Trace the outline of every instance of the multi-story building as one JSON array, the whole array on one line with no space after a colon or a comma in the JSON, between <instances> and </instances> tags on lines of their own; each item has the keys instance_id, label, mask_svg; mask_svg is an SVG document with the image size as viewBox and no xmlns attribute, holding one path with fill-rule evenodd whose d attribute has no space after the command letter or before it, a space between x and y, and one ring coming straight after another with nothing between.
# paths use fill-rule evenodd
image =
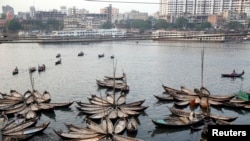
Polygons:
<instances>
[{"instance_id":1,"label":"multi-story building","mask_svg":"<svg viewBox=\"0 0 250 141\"><path fill-rule=\"evenodd\" d=\"M148 18L148 13L142 13L138 11L132 10L132 11L125 13L125 18L126 20L130 19L145 20Z\"/></svg>"},{"instance_id":2,"label":"multi-story building","mask_svg":"<svg viewBox=\"0 0 250 141\"><path fill-rule=\"evenodd\" d=\"M36 7L32 6L30 8L30 17L33 18L35 17L35 11L36 13L35 9L35 8Z\"/></svg>"},{"instance_id":3,"label":"multi-story building","mask_svg":"<svg viewBox=\"0 0 250 141\"><path fill-rule=\"evenodd\" d=\"M60 8L60 12L67 15L67 7L65 6L61 6Z\"/></svg>"},{"instance_id":4,"label":"multi-story building","mask_svg":"<svg viewBox=\"0 0 250 141\"><path fill-rule=\"evenodd\" d=\"M174 16L186 14L199 15L205 15L203 14L210 15L217 14L221 13L226 10L233 10L238 12L239 13L243 13L249 5L246 3L250 3L249 2L248 0L160 0L160 15L164 16L167 15L176 15Z\"/></svg>"},{"instance_id":5,"label":"multi-story building","mask_svg":"<svg viewBox=\"0 0 250 141\"><path fill-rule=\"evenodd\" d=\"M63 20L66 15L67 14L64 14L56 10L52 10L54 11L37 11L35 15L35 18L41 20L45 22L52 19L54 20L63 21Z\"/></svg>"},{"instance_id":6,"label":"multi-story building","mask_svg":"<svg viewBox=\"0 0 250 141\"><path fill-rule=\"evenodd\" d=\"M105 14L93 14L86 13L88 14L80 14L70 15L64 18L64 30L74 30L91 29L96 29L100 28L103 23L107 21L107 15Z\"/></svg>"},{"instance_id":7,"label":"multi-story building","mask_svg":"<svg viewBox=\"0 0 250 141\"><path fill-rule=\"evenodd\" d=\"M13 15L14 17L14 10L11 6L7 5L6 6L2 6L2 13L5 14L9 13Z\"/></svg>"},{"instance_id":8,"label":"multi-story building","mask_svg":"<svg viewBox=\"0 0 250 141\"><path fill-rule=\"evenodd\" d=\"M112 16L115 15L119 14L119 9L115 8L114 9L110 3L109 7L107 7L100 9L100 13L103 14L107 14L107 20L111 22L112 20Z\"/></svg>"}]
</instances>

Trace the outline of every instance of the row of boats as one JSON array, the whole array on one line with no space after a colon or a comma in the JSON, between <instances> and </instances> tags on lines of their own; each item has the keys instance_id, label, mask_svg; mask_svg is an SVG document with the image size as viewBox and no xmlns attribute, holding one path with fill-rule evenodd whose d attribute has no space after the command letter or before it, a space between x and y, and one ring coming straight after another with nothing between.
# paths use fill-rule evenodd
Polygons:
<instances>
[{"instance_id":1,"label":"row of boats","mask_svg":"<svg viewBox=\"0 0 250 141\"><path fill-rule=\"evenodd\" d=\"M29 73L32 73L36 71L41 72L45 71L46 69L46 65L44 64L40 65L39 64L37 68L35 67L29 67L28 69ZM16 66L15 68L12 72L13 75L17 75L19 72L19 70Z\"/></svg>"},{"instance_id":2,"label":"row of boats","mask_svg":"<svg viewBox=\"0 0 250 141\"><path fill-rule=\"evenodd\" d=\"M250 107L250 92L246 91L239 91L238 93L226 95L215 95L211 94L207 89L203 87L200 89L195 88L194 91L182 86L178 89L172 88L162 84L165 94L159 95L154 95L154 97L161 101L173 102L175 104L171 107L167 106L166 109L170 110L170 115L166 117L158 119L152 119L152 121L157 127L172 128L183 128L190 129L193 131L202 130L201 135L201 140L206 140L208 131L208 125L226 125L233 124L232 122L236 120L239 116L234 116L220 115L211 113L211 107L223 106L228 108L249 109ZM187 110L183 107L190 105L191 109L196 109L195 107L199 105L201 110L197 112L193 110ZM202 126L202 128L198 128Z\"/></svg>"},{"instance_id":3,"label":"row of boats","mask_svg":"<svg viewBox=\"0 0 250 141\"><path fill-rule=\"evenodd\" d=\"M62 108L69 107L74 102L55 103L51 103L51 96L49 92L45 90L42 94L36 90L30 91L31 90L26 91L23 95L15 90L10 90L9 94L0 93L0 109L1 113L0 118L0 128L2 136L4 141L7 140L26 140L35 135L39 133L44 131L49 125L51 121L44 122L39 125L36 125L39 120L41 112L45 112L54 110L58 108Z\"/></svg>"}]
</instances>

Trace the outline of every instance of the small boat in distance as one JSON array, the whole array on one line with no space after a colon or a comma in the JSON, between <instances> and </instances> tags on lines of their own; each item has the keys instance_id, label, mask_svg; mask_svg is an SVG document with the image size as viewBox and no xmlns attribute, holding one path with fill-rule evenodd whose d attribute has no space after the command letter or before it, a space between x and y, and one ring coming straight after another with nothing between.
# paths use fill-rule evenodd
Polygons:
<instances>
[{"instance_id":1,"label":"small boat in distance","mask_svg":"<svg viewBox=\"0 0 250 141\"><path fill-rule=\"evenodd\" d=\"M61 56L61 54L59 52L56 56L56 58L60 58Z\"/></svg>"},{"instance_id":2,"label":"small boat in distance","mask_svg":"<svg viewBox=\"0 0 250 141\"><path fill-rule=\"evenodd\" d=\"M30 73L32 73L36 71L36 67L30 67L29 70Z\"/></svg>"},{"instance_id":3,"label":"small boat in distance","mask_svg":"<svg viewBox=\"0 0 250 141\"><path fill-rule=\"evenodd\" d=\"M104 53L102 54L98 54L98 58L100 58L104 57Z\"/></svg>"},{"instance_id":4,"label":"small boat in distance","mask_svg":"<svg viewBox=\"0 0 250 141\"><path fill-rule=\"evenodd\" d=\"M109 58L113 59L114 57L114 55L110 55L112 56Z\"/></svg>"},{"instance_id":5,"label":"small boat in distance","mask_svg":"<svg viewBox=\"0 0 250 141\"><path fill-rule=\"evenodd\" d=\"M84 53L81 51L82 52L78 53L78 56L84 56Z\"/></svg>"},{"instance_id":6,"label":"small boat in distance","mask_svg":"<svg viewBox=\"0 0 250 141\"><path fill-rule=\"evenodd\" d=\"M229 77L233 78L237 77L241 77L245 74L244 70L240 73L236 73L234 69L233 73L225 74L221 74L221 77Z\"/></svg>"},{"instance_id":7,"label":"small boat in distance","mask_svg":"<svg viewBox=\"0 0 250 141\"><path fill-rule=\"evenodd\" d=\"M15 75L19 73L17 66L13 71L12 74Z\"/></svg>"},{"instance_id":8,"label":"small boat in distance","mask_svg":"<svg viewBox=\"0 0 250 141\"><path fill-rule=\"evenodd\" d=\"M41 72L46 70L46 68L45 64L44 64L40 66L39 64L38 68L38 72Z\"/></svg>"},{"instance_id":9,"label":"small boat in distance","mask_svg":"<svg viewBox=\"0 0 250 141\"><path fill-rule=\"evenodd\" d=\"M55 62L55 65L61 64L61 58Z\"/></svg>"}]
</instances>

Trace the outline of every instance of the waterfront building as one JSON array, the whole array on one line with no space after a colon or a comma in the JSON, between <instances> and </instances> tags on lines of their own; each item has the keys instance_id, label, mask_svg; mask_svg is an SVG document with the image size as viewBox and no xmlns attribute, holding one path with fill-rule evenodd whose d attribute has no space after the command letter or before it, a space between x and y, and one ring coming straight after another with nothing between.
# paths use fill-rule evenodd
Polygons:
<instances>
[{"instance_id":1,"label":"waterfront building","mask_svg":"<svg viewBox=\"0 0 250 141\"><path fill-rule=\"evenodd\" d=\"M134 20L132 19L141 20L147 20L148 18L148 13L139 12L139 11L132 10L129 12L125 13L125 19L128 20Z\"/></svg>"},{"instance_id":2,"label":"waterfront building","mask_svg":"<svg viewBox=\"0 0 250 141\"><path fill-rule=\"evenodd\" d=\"M9 13L13 15L14 17L14 10L11 6L7 5L6 6L2 6L2 14L5 14Z\"/></svg>"},{"instance_id":3,"label":"waterfront building","mask_svg":"<svg viewBox=\"0 0 250 141\"><path fill-rule=\"evenodd\" d=\"M64 14L56 10L52 10L54 11L37 11L35 15L35 18L41 20L45 22L51 19L60 21L64 21L63 20L66 15L67 14Z\"/></svg>"},{"instance_id":4,"label":"waterfront building","mask_svg":"<svg viewBox=\"0 0 250 141\"><path fill-rule=\"evenodd\" d=\"M103 23L107 21L107 15L105 14L100 14L89 13L85 14L81 14L69 15L64 18L64 30L74 30L91 29L96 29L100 28Z\"/></svg>"},{"instance_id":5,"label":"waterfront building","mask_svg":"<svg viewBox=\"0 0 250 141\"><path fill-rule=\"evenodd\" d=\"M53 31L50 37L54 38L59 37L63 37L80 38L98 38L111 37L113 38L126 37L126 30L120 29L93 29L91 30L69 30L57 31Z\"/></svg>"},{"instance_id":6,"label":"waterfront building","mask_svg":"<svg viewBox=\"0 0 250 141\"><path fill-rule=\"evenodd\" d=\"M218 14L223 12L226 10L234 10L238 12L239 13L244 13L247 8L248 6L249 8L249 1L247 0L160 0L160 14L161 16L172 15L178 16L179 15L187 14L196 15L200 15L204 14L209 15Z\"/></svg>"},{"instance_id":7,"label":"waterfront building","mask_svg":"<svg viewBox=\"0 0 250 141\"><path fill-rule=\"evenodd\" d=\"M175 41L198 41L215 42L224 42L225 40L225 36L222 34L207 34L203 31L175 31L157 30L152 33L152 39L154 40L158 40Z\"/></svg>"},{"instance_id":8,"label":"waterfront building","mask_svg":"<svg viewBox=\"0 0 250 141\"><path fill-rule=\"evenodd\" d=\"M100 13L103 14L107 14L107 21L110 21L111 23L112 19L112 15L120 14L119 13L119 9L117 8L113 8L111 4L110 3L109 7L107 7L100 9Z\"/></svg>"},{"instance_id":9,"label":"waterfront building","mask_svg":"<svg viewBox=\"0 0 250 141\"><path fill-rule=\"evenodd\" d=\"M35 8L36 7L32 6L30 8L30 17L33 18L35 17L35 11L36 13L35 9Z\"/></svg>"}]
</instances>

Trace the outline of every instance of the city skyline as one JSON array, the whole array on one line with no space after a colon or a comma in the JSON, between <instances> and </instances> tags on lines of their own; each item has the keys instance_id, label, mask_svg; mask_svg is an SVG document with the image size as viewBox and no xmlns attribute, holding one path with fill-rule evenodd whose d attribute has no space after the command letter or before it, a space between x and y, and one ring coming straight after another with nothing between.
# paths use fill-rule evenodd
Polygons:
<instances>
[{"instance_id":1,"label":"city skyline","mask_svg":"<svg viewBox=\"0 0 250 141\"><path fill-rule=\"evenodd\" d=\"M105 0L101 1L97 1L77 0L52 0L54 1L48 0L26 0L22 1L10 0L2 0L0 3L1 9L0 13L2 13L2 6L10 5L13 9L14 7L14 13L16 14L19 12L28 12L30 11L30 7L33 6L35 7L36 11L49 11L55 9L60 10L61 5L62 6L66 6L67 8L71 8L74 6L79 9L85 9L87 10L91 13L100 13L100 9L106 7L107 7L111 4L113 8L118 8L120 13L129 12L132 10L134 10L142 12L147 12L148 14L152 14L158 11L159 11L159 0L158 1L152 0L139 0L135 1L129 0L111 0L107 2L105 2ZM115 2L110 2L113 1Z\"/></svg>"}]
</instances>

